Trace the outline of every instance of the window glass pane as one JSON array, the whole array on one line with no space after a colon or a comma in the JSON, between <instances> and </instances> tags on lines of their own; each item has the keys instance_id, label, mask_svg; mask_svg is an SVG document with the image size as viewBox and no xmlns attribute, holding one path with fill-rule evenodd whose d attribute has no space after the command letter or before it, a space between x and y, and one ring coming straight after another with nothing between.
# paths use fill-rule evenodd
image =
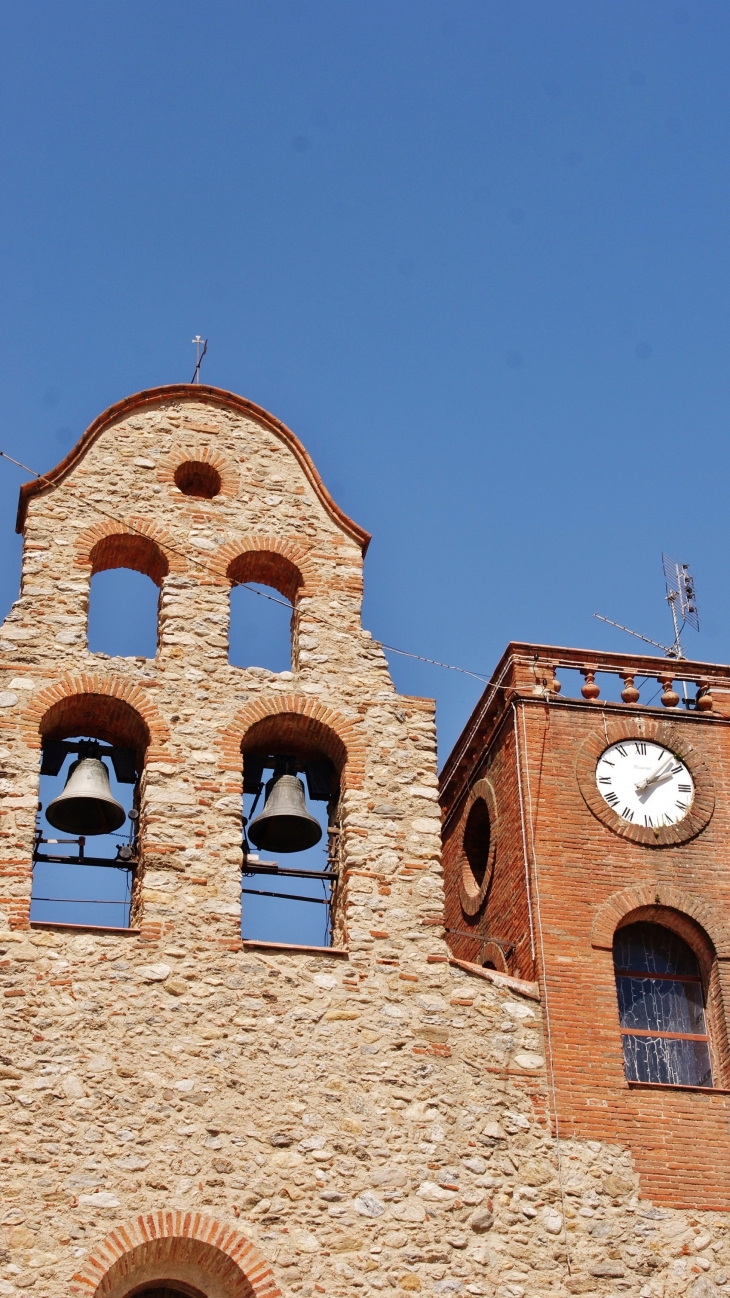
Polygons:
<instances>
[{"instance_id":1,"label":"window glass pane","mask_svg":"<svg viewBox=\"0 0 730 1298\"><path fill-rule=\"evenodd\" d=\"M614 958L620 1025L627 1033L622 1037L626 1076L630 1080L667 1084L713 1086L708 1042L683 1040L667 1034L707 1035L703 994L697 959L685 942L675 934L655 924L634 924L618 931L614 943ZM634 1036L632 1030L652 1033L652 1037Z\"/></svg>"},{"instance_id":2,"label":"window glass pane","mask_svg":"<svg viewBox=\"0 0 730 1298\"><path fill-rule=\"evenodd\" d=\"M647 978L633 978L617 975L617 984L620 1020L621 1027L695 1034L705 1034L706 1030L701 985L697 983L686 983Z\"/></svg>"},{"instance_id":3,"label":"window glass pane","mask_svg":"<svg viewBox=\"0 0 730 1298\"><path fill-rule=\"evenodd\" d=\"M659 925L639 923L617 930L614 941L614 963L616 969L661 974L686 974L697 977L699 970L696 958L685 942L675 934Z\"/></svg>"},{"instance_id":4,"label":"window glass pane","mask_svg":"<svg viewBox=\"0 0 730 1298\"><path fill-rule=\"evenodd\" d=\"M712 1078L708 1043L667 1038L623 1036L623 1046L626 1078L630 1080L677 1085L681 1084L712 1087Z\"/></svg>"}]
</instances>

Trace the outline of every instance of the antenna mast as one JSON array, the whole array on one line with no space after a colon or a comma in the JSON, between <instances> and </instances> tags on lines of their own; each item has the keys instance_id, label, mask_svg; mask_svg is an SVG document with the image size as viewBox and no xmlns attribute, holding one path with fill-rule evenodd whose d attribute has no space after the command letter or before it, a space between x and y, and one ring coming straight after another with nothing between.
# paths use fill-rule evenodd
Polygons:
<instances>
[{"instance_id":1,"label":"antenna mast","mask_svg":"<svg viewBox=\"0 0 730 1298\"><path fill-rule=\"evenodd\" d=\"M193 376L191 380L192 384L200 384L200 369L202 360L207 351L208 339L203 340L199 334L191 341L196 347L196 364Z\"/></svg>"},{"instance_id":2,"label":"antenna mast","mask_svg":"<svg viewBox=\"0 0 730 1298\"><path fill-rule=\"evenodd\" d=\"M663 650L666 657L681 660L685 658L680 637L687 624L699 632L699 616L693 580L688 565L676 563L662 552L663 569L666 585L666 598L671 611L674 633L674 641L672 645L666 646L597 613L593 616L643 641Z\"/></svg>"},{"instance_id":3,"label":"antenna mast","mask_svg":"<svg viewBox=\"0 0 730 1298\"><path fill-rule=\"evenodd\" d=\"M699 617L694 590L694 583L687 564L678 564L662 552L663 569L666 582L666 598L670 606L675 634L674 649L674 656L679 659L684 658L681 642L681 633L685 625L689 625L699 632Z\"/></svg>"}]
</instances>

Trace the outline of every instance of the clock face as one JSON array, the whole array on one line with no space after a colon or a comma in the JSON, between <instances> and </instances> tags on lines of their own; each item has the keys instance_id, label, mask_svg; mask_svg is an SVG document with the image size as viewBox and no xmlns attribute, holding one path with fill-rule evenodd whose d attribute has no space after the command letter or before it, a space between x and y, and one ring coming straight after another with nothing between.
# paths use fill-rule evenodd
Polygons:
<instances>
[{"instance_id":1,"label":"clock face","mask_svg":"<svg viewBox=\"0 0 730 1298\"><path fill-rule=\"evenodd\" d=\"M680 823L691 809L695 792L693 779L684 763L671 751L654 742L628 738L610 746L601 754L596 767L596 785L604 801L626 822L650 829L659 829Z\"/></svg>"}]
</instances>

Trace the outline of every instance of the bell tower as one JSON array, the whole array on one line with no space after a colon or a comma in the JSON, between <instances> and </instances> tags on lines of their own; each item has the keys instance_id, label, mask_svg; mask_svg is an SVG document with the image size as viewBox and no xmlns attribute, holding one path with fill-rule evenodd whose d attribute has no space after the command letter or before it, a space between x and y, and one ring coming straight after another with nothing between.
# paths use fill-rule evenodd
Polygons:
<instances>
[{"instance_id":1,"label":"bell tower","mask_svg":"<svg viewBox=\"0 0 730 1298\"><path fill-rule=\"evenodd\" d=\"M550 1024L549 1071L563 1137L628 1145L641 1175L642 1193L664 1207L730 1211L726 1165L730 1155L728 1046L730 897L726 864L728 809L726 788L730 671L727 665L512 642L441 774L447 930L454 955L514 976L539 980Z\"/></svg>"}]
</instances>

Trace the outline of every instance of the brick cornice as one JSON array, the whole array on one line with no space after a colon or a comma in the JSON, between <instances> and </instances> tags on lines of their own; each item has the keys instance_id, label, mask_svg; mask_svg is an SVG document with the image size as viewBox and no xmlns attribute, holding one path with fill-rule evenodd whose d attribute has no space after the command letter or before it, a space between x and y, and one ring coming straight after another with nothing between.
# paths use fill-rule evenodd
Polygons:
<instances>
[{"instance_id":1,"label":"brick cornice","mask_svg":"<svg viewBox=\"0 0 730 1298\"><path fill-rule=\"evenodd\" d=\"M70 1291L79 1298L116 1298L150 1279L186 1280L192 1268L199 1268L210 1276L216 1298L279 1298L280 1293L271 1268L259 1251L238 1229L207 1215L190 1211L160 1211L139 1216L115 1227L92 1252L70 1282Z\"/></svg>"},{"instance_id":2,"label":"brick cornice","mask_svg":"<svg viewBox=\"0 0 730 1298\"><path fill-rule=\"evenodd\" d=\"M371 539L370 535L343 512L327 491L311 458L295 434L279 420L254 403L230 392L205 385L176 384L149 389L130 396L110 407L93 422L68 454L59 464L40 479L24 484L20 488L16 530L23 533L29 500L65 479L105 429L115 421L137 411L165 403L184 400L224 407L255 420L268 429L285 444L297 460L324 508L341 530L359 545L364 556Z\"/></svg>"},{"instance_id":3,"label":"brick cornice","mask_svg":"<svg viewBox=\"0 0 730 1298\"><path fill-rule=\"evenodd\" d=\"M646 907L671 909L691 918L704 930L714 947L717 958L730 959L730 930L712 906L683 889L649 880L645 880L629 888L614 893L600 906L594 918L591 934L591 945L597 949L612 950L615 931L627 915Z\"/></svg>"}]
</instances>

